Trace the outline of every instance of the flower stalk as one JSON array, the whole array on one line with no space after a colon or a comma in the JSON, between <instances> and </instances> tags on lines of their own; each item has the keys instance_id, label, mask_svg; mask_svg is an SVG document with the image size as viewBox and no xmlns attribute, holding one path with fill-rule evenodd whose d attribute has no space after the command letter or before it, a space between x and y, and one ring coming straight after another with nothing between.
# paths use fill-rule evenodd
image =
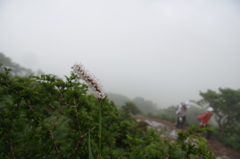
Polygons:
<instances>
[{"instance_id":1,"label":"flower stalk","mask_svg":"<svg viewBox=\"0 0 240 159\"><path fill-rule=\"evenodd\" d=\"M99 141L98 150L99 148L98 158L101 158L101 153L102 149L101 145L102 127L102 111L101 113L102 105L102 99L106 98L105 97L105 94L103 90L103 88L100 82L92 73L85 69L85 67L81 64L74 64L73 69L75 74L77 74L81 79L85 81L93 92L95 96L99 101L100 108L99 109L99 128L98 133ZM89 159L93 158L92 157L92 152L90 142L90 130L89 133L88 143L89 151Z\"/></svg>"}]
</instances>

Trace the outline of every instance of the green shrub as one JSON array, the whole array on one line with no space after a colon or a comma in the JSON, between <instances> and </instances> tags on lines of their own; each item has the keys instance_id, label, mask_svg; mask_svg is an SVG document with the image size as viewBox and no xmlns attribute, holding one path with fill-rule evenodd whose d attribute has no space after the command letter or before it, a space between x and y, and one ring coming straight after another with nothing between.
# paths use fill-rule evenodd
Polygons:
<instances>
[{"instance_id":1,"label":"green shrub","mask_svg":"<svg viewBox=\"0 0 240 159\"><path fill-rule=\"evenodd\" d=\"M122 110L123 109L130 112L135 115L138 114L142 113L141 112L140 110L134 103L130 102L126 102L125 105L122 106Z\"/></svg>"},{"instance_id":2,"label":"green shrub","mask_svg":"<svg viewBox=\"0 0 240 159\"><path fill-rule=\"evenodd\" d=\"M222 142L224 145L232 148L236 150L240 151L240 138L239 134L235 134L237 133L233 134L227 133L221 136L219 132L218 131L214 131L213 133L213 137L218 140Z\"/></svg>"},{"instance_id":3,"label":"green shrub","mask_svg":"<svg viewBox=\"0 0 240 159\"><path fill-rule=\"evenodd\" d=\"M63 159L68 158L89 158L89 150L87 145L91 145L93 158L97 158L99 151L99 133L98 129L99 123L99 101L92 95L87 95L88 86L77 81L78 77L73 74L63 80L51 75L47 75L23 77L17 77L10 78L9 73L10 69L5 68L5 72L0 74L0 145L1 149L0 158L59 158ZM152 129L146 129L146 124L137 122L132 117L131 113L125 109L119 111L115 105L106 98L102 99L102 141L101 145L102 149L102 154L100 158L108 159L112 158L116 159L131 158L147 159L162 158L196 158L201 157L210 159L215 157L206 146L205 140L200 137L195 135L193 130L179 133L178 139L173 143L167 139L162 138L158 132ZM198 137L198 143L194 146L191 141L185 142L187 138L191 138L193 136ZM90 132L91 137L88 136Z\"/></svg>"}]
</instances>

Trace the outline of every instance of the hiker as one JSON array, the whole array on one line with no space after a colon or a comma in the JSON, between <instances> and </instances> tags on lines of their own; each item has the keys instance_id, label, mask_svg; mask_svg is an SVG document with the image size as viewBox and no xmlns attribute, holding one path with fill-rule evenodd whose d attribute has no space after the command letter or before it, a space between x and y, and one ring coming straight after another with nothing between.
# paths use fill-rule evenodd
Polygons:
<instances>
[{"instance_id":1,"label":"hiker","mask_svg":"<svg viewBox=\"0 0 240 159\"><path fill-rule=\"evenodd\" d=\"M207 112L198 116L198 119L200 123L200 128L209 127L210 127L209 123L208 123L212 116L214 112L214 109L212 107L208 107L210 108L207 108ZM212 132L211 130L207 130L206 139L208 142L211 142L211 139L210 141L212 133Z\"/></svg>"},{"instance_id":2,"label":"hiker","mask_svg":"<svg viewBox=\"0 0 240 159\"><path fill-rule=\"evenodd\" d=\"M185 102L184 102L177 106L177 112L176 110L177 120L176 127L179 128L183 128L184 125L186 120L186 112L187 110L190 106L188 101L187 101Z\"/></svg>"}]
</instances>

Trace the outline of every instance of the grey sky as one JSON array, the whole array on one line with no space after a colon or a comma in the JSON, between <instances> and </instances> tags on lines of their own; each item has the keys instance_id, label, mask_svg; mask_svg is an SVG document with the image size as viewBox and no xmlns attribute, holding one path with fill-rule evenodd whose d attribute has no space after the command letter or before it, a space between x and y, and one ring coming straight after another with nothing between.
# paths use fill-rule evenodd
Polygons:
<instances>
[{"instance_id":1,"label":"grey sky","mask_svg":"<svg viewBox=\"0 0 240 159\"><path fill-rule=\"evenodd\" d=\"M199 92L209 89L216 90L220 87L238 89L240 88L240 14L240 3L236 0L138 0L123 0L119 1L109 0L26 0L0 0L0 51L22 66L36 70L40 69L46 73L56 74L60 76L69 75L72 65L76 62L80 62L100 80L106 92L118 93L133 98L140 96L157 103L160 106L169 106L190 99L196 100L200 99Z\"/></svg>"}]
</instances>

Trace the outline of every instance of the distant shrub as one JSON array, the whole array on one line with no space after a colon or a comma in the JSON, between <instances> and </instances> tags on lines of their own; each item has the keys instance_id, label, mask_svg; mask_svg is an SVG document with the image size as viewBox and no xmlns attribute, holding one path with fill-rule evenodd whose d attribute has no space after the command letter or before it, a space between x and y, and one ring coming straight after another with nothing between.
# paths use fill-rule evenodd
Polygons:
<instances>
[{"instance_id":1,"label":"distant shrub","mask_svg":"<svg viewBox=\"0 0 240 159\"><path fill-rule=\"evenodd\" d=\"M142 113L141 112L140 110L134 103L130 102L126 102L125 105L122 106L122 109L124 109L130 112L135 115L138 114Z\"/></svg>"},{"instance_id":2,"label":"distant shrub","mask_svg":"<svg viewBox=\"0 0 240 159\"><path fill-rule=\"evenodd\" d=\"M239 134L231 134L227 133L221 136L219 132L218 131L214 131L213 133L213 137L218 140L222 142L224 145L232 148L236 150L240 151L240 138Z\"/></svg>"}]
</instances>

